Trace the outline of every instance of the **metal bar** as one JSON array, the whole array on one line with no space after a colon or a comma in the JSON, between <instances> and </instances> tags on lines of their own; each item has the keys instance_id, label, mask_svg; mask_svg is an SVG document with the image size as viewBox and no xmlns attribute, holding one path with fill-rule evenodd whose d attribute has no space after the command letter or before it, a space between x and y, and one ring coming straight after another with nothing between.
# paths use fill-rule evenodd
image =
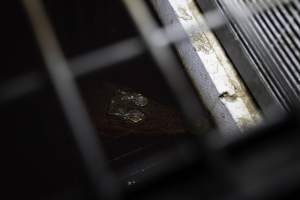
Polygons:
<instances>
[{"instance_id":1,"label":"metal bar","mask_svg":"<svg viewBox=\"0 0 300 200\"><path fill-rule=\"evenodd\" d=\"M164 46L157 46L157 41L152 41L151 33L156 30L158 30L158 26L145 3L145 1L137 0L123 0L133 20L136 24L149 49L150 52L165 78L175 97L188 126L191 132L197 135L208 131L206 127L201 127L202 124L208 124L205 121L209 120L210 116L207 115L203 107L200 105L197 97L189 84L189 81L185 78L184 74L180 69L180 65L177 60L170 47ZM229 168L225 158L226 156L213 152L207 142L207 134L201 134L199 141L200 143L198 147L203 152L204 158L207 162L209 166L215 172L219 178L221 186L222 184L229 188L236 184L235 176ZM161 33L155 38L162 43L166 43L167 38L165 34Z\"/></svg>"},{"instance_id":2,"label":"metal bar","mask_svg":"<svg viewBox=\"0 0 300 200\"><path fill-rule=\"evenodd\" d=\"M69 65L74 77L78 78L89 74L93 72L102 70L119 63L131 59L144 53L144 46L139 38L131 38L111 45L91 52L81 56L68 60ZM46 77L43 77L43 73L34 72L36 73L29 73L13 79L2 84L0 88L0 104L14 100L19 98L27 94L32 93L42 88L46 82Z\"/></svg>"},{"instance_id":3,"label":"metal bar","mask_svg":"<svg viewBox=\"0 0 300 200\"><path fill-rule=\"evenodd\" d=\"M188 123L194 128L199 131L199 128L201 128L201 124L207 124L207 121L209 121L209 116L207 116L206 112L200 104L200 103L194 92L189 84L187 79L184 75L181 69L180 65L168 46L155 45L160 43L164 44L168 44L168 39L166 35L162 32L157 32L156 31L159 30L158 25L156 24L147 7L143 1L135 0L123 0L129 12L137 26L141 34L144 39L149 50L176 98L180 108ZM155 38L153 38L151 33L154 33L155 31L157 33Z\"/></svg>"},{"instance_id":4,"label":"metal bar","mask_svg":"<svg viewBox=\"0 0 300 200\"><path fill-rule=\"evenodd\" d=\"M54 87L62 106L65 115L72 131L75 140L77 144L92 184L96 194L99 199L117 199L120 194L119 189L110 171L109 171L96 134L96 131L92 125L85 107L82 101L71 71L68 66L61 49L42 4L40 0L22 0L24 7L29 17L41 51L46 63L47 70L50 76L50 79Z\"/></svg>"},{"instance_id":5,"label":"metal bar","mask_svg":"<svg viewBox=\"0 0 300 200\"><path fill-rule=\"evenodd\" d=\"M202 31L198 32L197 28L206 22L193 0L188 0L184 1L178 0L173 0L163 1L155 0L156 6L162 20L167 24L172 23L182 27L185 33L189 36L189 40L175 44L177 49L180 54L187 72L191 78L200 95L216 121L216 125L221 128L225 135L231 135L237 128L243 132L250 127L258 125L261 121L261 117L248 92L234 67L229 59L225 54L219 42L212 31L208 31L204 34ZM194 24L193 33L186 29ZM234 98L228 98L229 96Z\"/></svg>"}]
</instances>

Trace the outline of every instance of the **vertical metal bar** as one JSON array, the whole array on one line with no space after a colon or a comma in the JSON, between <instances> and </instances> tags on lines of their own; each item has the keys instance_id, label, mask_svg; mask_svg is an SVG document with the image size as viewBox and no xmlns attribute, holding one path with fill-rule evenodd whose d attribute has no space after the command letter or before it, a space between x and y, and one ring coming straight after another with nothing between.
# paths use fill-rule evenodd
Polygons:
<instances>
[{"instance_id":1,"label":"vertical metal bar","mask_svg":"<svg viewBox=\"0 0 300 200\"><path fill-rule=\"evenodd\" d=\"M53 29L40 0L23 0L23 4L28 14L41 51L44 58L49 75L62 106L64 112L72 131L75 140L79 149L90 179L95 190L97 197L103 199L117 199L119 196L119 190L114 179L105 162L104 156L100 147L96 132L90 120L87 112L81 98L72 73L69 68Z\"/></svg>"},{"instance_id":2,"label":"vertical metal bar","mask_svg":"<svg viewBox=\"0 0 300 200\"><path fill-rule=\"evenodd\" d=\"M168 44L167 37L161 32L157 34L158 26L151 15L149 10L146 5L145 1L137 0L123 0L128 10L140 31L151 53L172 90L187 122L191 131L196 134L202 131L209 131L201 128L201 123L209 123L209 117L202 106L200 105L196 96L184 75L180 70L180 66L170 48L170 47L161 45L159 43ZM199 139L199 150L203 152L208 165L212 168L219 178L219 184L227 187L231 189L237 185L235 175L228 166L225 155L213 152L212 148L204 134L204 137ZM157 33L154 38L152 34L155 30Z\"/></svg>"},{"instance_id":3,"label":"vertical metal bar","mask_svg":"<svg viewBox=\"0 0 300 200\"><path fill-rule=\"evenodd\" d=\"M130 14L135 22L147 45L154 59L168 83L169 86L176 97L176 99L188 125L196 134L202 131L207 131L207 124L210 124L210 117L201 105L191 86L181 70L178 62L175 56L167 45L160 45L163 44L169 44L169 42L166 35L161 31L151 15L144 1L136 0L123 0Z\"/></svg>"}]
</instances>

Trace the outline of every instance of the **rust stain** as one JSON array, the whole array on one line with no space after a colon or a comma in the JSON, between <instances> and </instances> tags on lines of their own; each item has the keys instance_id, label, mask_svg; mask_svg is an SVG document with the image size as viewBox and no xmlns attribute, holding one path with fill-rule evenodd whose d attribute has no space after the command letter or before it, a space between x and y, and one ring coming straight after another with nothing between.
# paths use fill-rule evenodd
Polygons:
<instances>
[{"instance_id":1,"label":"rust stain","mask_svg":"<svg viewBox=\"0 0 300 200\"><path fill-rule=\"evenodd\" d=\"M204 33L195 33L191 35L191 39L194 43L195 41L196 50L202 52L206 54L209 54L213 52L213 49L210 43L209 42L209 41Z\"/></svg>"},{"instance_id":2,"label":"rust stain","mask_svg":"<svg viewBox=\"0 0 300 200\"><path fill-rule=\"evenodd\" d=\"M212 67L216 69L216 73L211 71L211 75L215 74L216 83L220 80L218 67L222 65L222 70L220 76L223 76L225 85L228 84L228 88L220 86L220 92L219 99L225 104L229 103L231 104L241 105L245 111L231 110L236 114L232 113L238 126L243 130L247 127L252 126L262 121L261 115L247 90L242 81L229 60L224 53L218 42L214 37L213 33L209 32L204 33L200 32L196 32L192 31L194 32L190 32L190 38L196 51L203 53L207 55L210 54L215 55L215 61L211 63L207 63L208 67ZM183 4L187 6L185 8L178 5L182 3L178 2L177 9L180 15L188 16L198 24L202 24L201 16L198 18L201 14L198 9L193 0L186 0ZM183 20L187 20L187 18L181 17ZM244 112L244 114L238 113L240 112ZM221 91L223 87L225 90Z\"/></svg>"},{"instance_id":3,"label":"rust stain","mask_svg":"<svg viewBox=\"0 0 300 200\"><path fill-rule=\"evenodd\" d=\"M238 96L235 94L229 94L229 92L225 91L227 92L223 92L220 96L219 94L219 98L223 99L229 102L233 102L237 100Z\"/></svg>"},{"instance_id":4,"label":"rust stain","mask_svg":"<svg viewBox=\"0 0 300 200\"><path fill-rule=\"evenodd\" d=\"M178 17L184 20L192 20L193 18L191 15L190 16L186 9L182 7L178 7L177 9Z\"/></svg>"}]
</instances>

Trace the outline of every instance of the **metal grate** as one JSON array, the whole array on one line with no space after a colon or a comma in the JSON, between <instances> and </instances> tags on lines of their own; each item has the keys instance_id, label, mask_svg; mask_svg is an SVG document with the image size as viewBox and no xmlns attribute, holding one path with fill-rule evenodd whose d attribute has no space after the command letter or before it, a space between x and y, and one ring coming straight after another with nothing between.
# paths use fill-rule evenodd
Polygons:
<instances>
[{"instance_id":1,"label":"metal grate","mask_svg":"<svg viewBox=\"0 0 300 200\"><path fill-rule=\"evenodd\" d=\"M191 131L195 133L201 132L197 124L198 119L206 115L192 88L183 74L179 71L180 64L171 50L170 45L174 40L182 40L181 35L175 31L174 35L168 36L158 25L154 19L148 6L144 1L136 0L128 0L124 1L141 34L142 38L135 38L124 41L69 61L64 57L63 52L44 9L42 1L36 0L23 0L24 6L32 23L36 38L45 62L50 81L52 83L72 132L72 136L75 140L92 185L98 199L120 199L124 197L130 199L153 199L157 197L164 199L199 199L199 197L214 199L266 199L263 197L273 197L273 189L278 187L275 181L266 176L259 180L253 174L253 170L247 167L252 165L259 166L264 170L268 169L275 170L259 156L256 160L256 150L253 150L253 146L258 146L263 153L269 154L270 149L264 149L269 143L266 138L270 139L277 145L281 135L269 134L279 129L288 130L292 133L285 136L293 142L287 149L285 144L280 146L281 154L280 158L268 158L280 166L280 175L275 175L278 181L284 185L283 193L294 187L293 181L299 180L299 168L297 163L288 168L281 163L286 164L286 155L292 155L288 163L292 161L299 147L298 140L299 134L294 134L298 124L290 118L259 134L250 136L242 136L238 138L225 139L216 134L205 136L179 148L181 159L173 160L169 154L165 156L167 162L164 166L169 174L154 174L158 181L151 181L147 188L140 187L135 191L126 191L127 196L122 196L122 189L108 167L99 141L96 135L96 131L86 111L86 106L80 97L75 77L111 66L116 63L125 61L143 53L147 49L151 54L174 93ZM39 74L29 74L5 84L1 89L1 103L14 99L41 88L46 80ZM288 66L289 62L295 65L298 60L296 51L289 55L290 61L285 57L288 51L292 50L286 47L293 38L290 34L278 44L284 51L277 55L267 54L273 58L270 62L280 58L284 67L278 71L287 70L300 70L292 66ZM289 86L297 90L298 74L294 75L288 78L293 78ZM266 15L262 13L249 20L255 22L258 30L259 17ZM270 33L265 35L269 43L276 39ZM242 154L254 154L251 160L243 159ZM218 27L225 22L216 14ZM284 90L278 87L277 95L284 95ZM181 181L188 182L192 180L195 185L185 185ZM184 187L185 196L178 195ZM237 171L232 172L233 166L239 167ZM174 187L171 195L169 189L169 185ZM23 83L30 83L28 87L23 87ZM156 192L162 192L159 197ZM275 190L275 194L282 191ZM274 85L274 92L277 85ZM297 44L295 40L295 49ZM193 193L188 192L190 189Z\"/></svg>"},{"instance_id":2,"label":"metal grate","mask_svg":"<svg viewBox=\"0 0 300 200\"><path fill-rule=\"evenodd\" d=\"M243 22L240 22L231 18L232 25L240 40L256 65L260 75L261 75L273 92L279 102L288 110L292 104L299 101L300 93L300 31L299 27L300 17L299 13L300 9L300 2L297 0L279 2L281 1L249 0L240 0L228 1L218 0L219 3L226 13L230 12L231 9L236 8L239 10L243 10L247 13L251 13L252 16Z\"/></svg>"},{"instance_id":3,"label":"metal grate","mask_svg":"<svg viewBox=\"0 0 300 200\"><path fill-rule=\"evenodd\" d=\"M65 57L62 46L48 16L43 2L38 0L24 0L23 4L32 25L33 31L46 66L46 70L47 74L61 105L63 113L70 128L78 149L81 155L81 159L85 167L92 187L99 199L116 199L120 198L120 186L114 175L113 176L103 153L104 151L97 135L97 131L88 114L86 106L80 95L78 84L75 78L106 67L110 67L114 64L128 60L146 52L145 50L149 50L165 79L176 97L179 106L187 122L190 126L190 132L203 132L211 127L205 127L197 122L202 121L204 125L209 123L210 118L198 99L186 77L180 68L180 64L169 46L170 42L161 31L146 3L141 1L125 1L129 12L141 33L143 39L135 38L129 39L77 58L69 60ZM25 75L19 79L11 81L1 89L2 96L1 101L5 102L19 97L42 87L43 81L34 77L41 77L41 74L30 74L30 76ZM26 82L31 81L30 87L20 87L20 83ZM143 13L138 13L141 9ZM143 20L142 24L139 20Z\"/></svg>"}]
</instances>

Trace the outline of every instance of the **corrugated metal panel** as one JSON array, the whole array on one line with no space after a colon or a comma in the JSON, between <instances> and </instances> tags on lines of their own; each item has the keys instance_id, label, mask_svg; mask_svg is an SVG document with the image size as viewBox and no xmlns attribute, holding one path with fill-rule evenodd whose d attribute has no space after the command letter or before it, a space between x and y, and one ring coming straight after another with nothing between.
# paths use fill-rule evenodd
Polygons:
<instances>
[{"instance_id":1,"label":"corrugated metal panel","mask_svg":"<svg viewBox=\"0 0 300 200\"><path fill-rule=\"evenodd\" d=\"M300 96L300 4L299 0L290 1L268 0L232 0L228 1L224 0L218 0L221 7L228 14L232 13L231 10L232 8L244 11L251 12L252 15L246 20L239 20L232 17L231 20L234 29L246 50L255 64L260 74L271 89L274 95L281 104L287 109L289 109L290 105L298 101Z\"/></svg>"}]
</instances>

